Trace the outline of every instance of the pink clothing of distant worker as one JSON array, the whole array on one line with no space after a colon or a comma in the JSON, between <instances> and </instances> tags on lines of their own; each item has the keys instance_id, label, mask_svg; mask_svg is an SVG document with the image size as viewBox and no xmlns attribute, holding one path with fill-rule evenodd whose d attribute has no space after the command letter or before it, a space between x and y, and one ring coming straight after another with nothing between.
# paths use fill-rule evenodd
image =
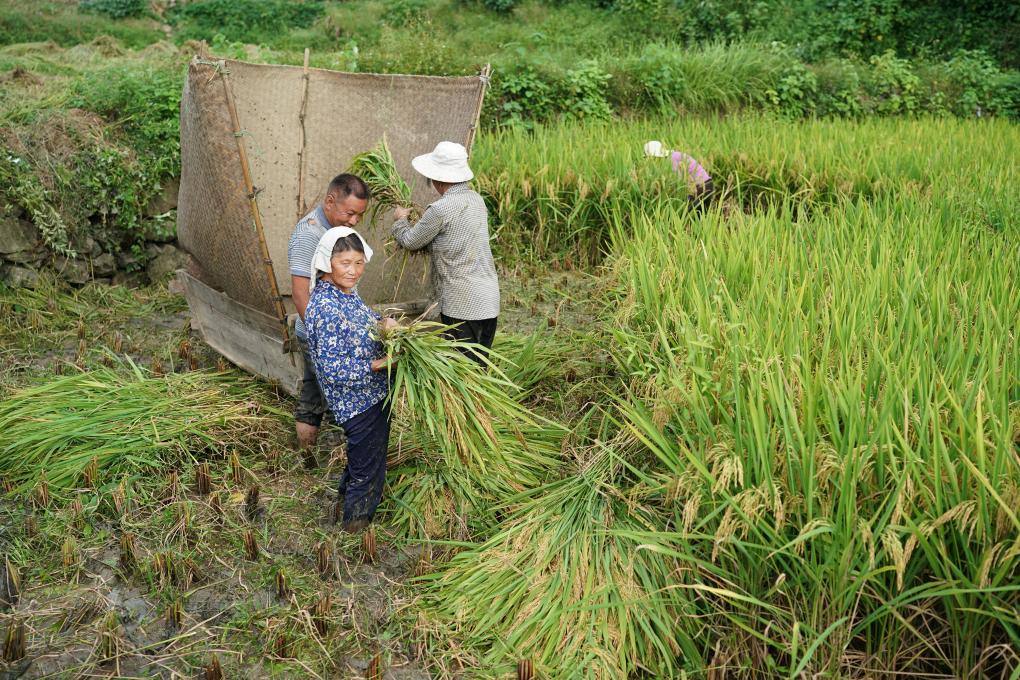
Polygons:
<instances>
[{"instance_id":1,"label":"pink clothing of distant worker","mask_svg":"<svg viewBox=\"0 0 1020 680\"><path fill-rule=\"evenodd\" d=\"M679 151L673 151L671 155L673 171L680 174L682 166L686 165L686 170L689 185L696 187L704 184L711 180L710 176L704 168L692 157Z\"/></svg>"}]
</instances>

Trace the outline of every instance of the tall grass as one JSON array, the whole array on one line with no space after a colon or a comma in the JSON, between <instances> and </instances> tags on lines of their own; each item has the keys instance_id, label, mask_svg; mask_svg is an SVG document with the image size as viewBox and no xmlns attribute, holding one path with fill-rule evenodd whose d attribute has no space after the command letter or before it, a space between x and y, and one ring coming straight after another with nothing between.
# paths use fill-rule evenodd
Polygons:
<instances>
[{"instance_id":1,"label":"tall grass","mask_svg":"<svg viewBox=\"0 0 1020 680\"><path fill-rule=\"evenodd\" d=\"M1020 514L1020 285L1014 128L939 121L860 124L845 130L823 123L762 129L753 147L747 122L723 122L719 137L746 135L749 155L764 147L776 153L763 178L775 184L775 198L748 210L714 210L697 219L671 200L626 199L604 208L604 276L610 282L603 336L620 380L605 408L608 423L589 445L603 451L617 473L599 480L575 471L527 494L513 514L486 543L459 554L428 582L424 604L454 642L444 653L459 653L483 675L497 675L528 654L548 677L709 676L760 677L920 675L1017 677L1020 645ZM508 166L546 160L545 170L530 180L564 186L569 169L547 133L538 133L536 151L508 146ZM781 189L782 167L833 189L806 212L792 188ZM579 139L574 175L614 167L623 176L627 152L586 155ZM636 149L650 128L595 131L609 149ZM574 243L561 231L549 235L549 245ZM615 570L643 575L623 585ZM938 130L937 143L921 138Z\"/></svg>"},{"instance_id":2,"label":"tall grass","mask_svg":"<svg viewBox=\"0 0 1020 680\"><path fill-rule=\"evenodd\" d=\"M625 478L608 449L598 445L590 450L578 450L570 474L520 498L515 513L503 523L500 532L478 547L455 555L440 574L428 579L428 606L473 653L471 660L486 677L505 677L519 659L532 657L543 677L584 677L621 678L641 669L662 678L676 675L678 654L701 656L701 646L692 639L691 626L683 622L682 612L662 596L673 580L668 563L646 552L636 552L639 543L630 536L657 529L660 525L652 509L643 505L640 498L615 488Z\"/></svg>"},{"instance_id":3,"label":"tall grass","mask_svg":"<svg viewBox=\"0 0 1020 680\"><path fill-rule=\"evenodd\" d=\"M621 298L633 302L620 312L617 341L631 350L617 355L632 381L631 395L620 409L621 425L643 441L658 463L647 470L647 482L659 478L680 530L644 536L651 547L685 562L704 558L725 566L731 583L762 599L780 577L786 582L776 601L798 621L801 649L814 649L805 670L837 672L866 664L876 670L968 672L1016 666L995 657L997 648L1020 644L1015 615L1020 599L1016 581L1020 474L1017 328L1020 320L1017 248L1008 237L982 226L963 227L942 221L937 208L920 200L887 201L847 206L842 213L795 225L785 213L686 223L664 213L617 225Z\"/></svg>"}]
</instances>

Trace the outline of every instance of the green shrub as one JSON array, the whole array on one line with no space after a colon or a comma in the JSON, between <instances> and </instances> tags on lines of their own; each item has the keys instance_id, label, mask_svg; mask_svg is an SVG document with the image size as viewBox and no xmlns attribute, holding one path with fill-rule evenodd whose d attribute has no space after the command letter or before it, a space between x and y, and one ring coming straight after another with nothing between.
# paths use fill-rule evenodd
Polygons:
<instances>
[{"instance_id":1,"label":"green shrub","mask_svg":"<svg viewBox=\"0 0 1020 680\"><path fill-rule=\"evenodd\" d=\"M322 0L299 0L291 2L286 0L195 0L176 7L168 18L177 28L177 38L182 39L210 39L217 34L223 34L227 39L255 43L274 43L291 28L307 28L325 12Z\"/></svg>"},{"instance_id":2,"label":"green shrub","mask_svg":"<svg viewBox=\"0 0 1020 680\"><path fill-rule=\"evenodd\" d=\"M870 100L869 107L875 112L881 114L911 114L917 112L920 99L920 79L913 70L911 63L907 60L899 58L891 50L879 55L873 56L869 62L872 67L864 84L866 93Z\"/></svg>"},{"instance_id":3,"label":"green shrub","mask_svg":"<svg viewBox=\"0 0 1020 680\"><path fill-rule=\"evenodd\" d=\"M3 202L19 206L25 212L40 231L44 242L53 252L69 256L77 254L71 243L72 231L54 206L54 198L49 190L40 182L28 160L19 156L4 148L0 148L0 187L4 187L0 198Z\"/></svg>"},{"instance_id":4,"label":"green shrub","mask_svg":"<svg viewBox=\"0 0 1020 680\"><path fill-rule=\"evenodd\" d=\"M1000 113L1015 120L1020 120L1020 72L1016 71L1003 72L996 82L996 90L999 94L1004 106L1008 106Z\"/></svg>"},{"instance_id":5,"label":"green shrub","mask_svg":"<svg viewBox=\"0 0 1020 680\"><path fill-rule=\"evenodd\" d=\"M682 12L684 16L685 35L689 41L701 43L710 40L743 40L768 25L778 3L759 0L705 0L697 3L684 3Z\"/></svg>"},{"instance_id":6,"label":"green shrub","mask_svg":"<svg viewBox=\"0 0 1020 680\"><path fill-rule=\"evenodd\" d=\"M493 87L487 98L487 119L513 123L520 123L532 120L542 120L548 118L553 111L552 89L547 79L540 75L532 65L524 65L508 73L497 70L493 78Z\"/></svg>"},{"instance_id":7,"label":"green shrub","mask_svg":"<svg viewBox=\"0 0 1020 680\"><path fill-rule=\"evenodd\" d=\"M460 0L460 5L468 6L480 4L486 8L492 11L503 14L508 14L513 11L514 7L518 4L517 0Z\"/></svg>"},{"instance_id":8,"label":"green shrub","mask_svg":"<svg viewBox=\"0 0 1020 680\"><path fill-rule=\"evenodd\" d=\"M384 22L390 25L399 27L408 25L415 21L422 19L425 15L427 4L425 0L387 0L382 18Z\"/></svg>"},{"instance_id":9,"label":"green shrub","mask_svg":"<svg viewBox=\"0 0 1020 680\"><path fill-rule=\"evenodd\" d=\"M686 86L681 74L680 55L676 49L660 44L649 44L639 53L623 61L615 75L616 93L614 99L618 102L626 102L626 108L650 108L664 110L672 108L684 99L684 93Z\"/></svg>"},{"instance_id":10,"label":"green shrub","mask_svg":"<svg viewBox=\"0 0 1020 680\"><path fill-rule=\"evenodd\" d=\"M929 57L951 57L960 50L977 50L990 54L1001 67L1020 68L1020 43L1016 40L1020 32L1020 4L1011 0L984 0L980 2L960 2L952 0L902 0L895 26L898 50L904 55Z\"/></svg>"},{"instance_id":11,"label":"green shrub","mask_svg":"<svg viewBox=\"0 0 1020 680\"><path fill-rule=\"evenodd\" d=\"M857 67L850 61L843 59L831 59L808 67L815 74L816 84L816 94L815 113L820 116L857 116L863 112L861 82Z\"/></svg>"},{"instance_id":12,"label":"green shrub","mask_svg":"<svg viewBox=\"0 0 1020 680\"><path fill-rule=\"evenodd\" d=\"M117 124L151 174L156 177L167 177L179 174L179 110L183 81L183 73L179 64L119 64L86 72L72 89L69 105L94 112Z\"/></svg>"},{"instance_id":13,"label":"green shrub","mask_svg":"<svg viewBox=\"0 0 1020 680\"><path fill-rule=\"evenodd\" d=\"M986 53L978 51L960 51L951 59L943 64L940 69L946 89L946 98L950 104L950 109L953 114L964 117L979 116L984 114L1007 115L1015 104L1012 94L1007 87L1002 87L1009 82L1001 70Z\"/></svg>"},{"instance_id":14,"label":"green shrub","mask_svg":"<svg viewBox=\"0 0 1020 680\"><path fill-rule=\"evenodd\" d=\"M148 2L145 0L80 0L79 5L82 9L111 17L115 19L120 19L140 16L145 13L148 8Z\"/></svg>"},{"instance_id":15,"label":"green shrub","mask_svg":"<svg viewBox=\"0 0 1020 680\"><path fill-rule=\"evenodd\" d=\"M98 145L81 151L74 160L77 187L71 185L68 189L76 188L81 201L80 210L89 223L89 235L98 242L104 251L117 253L144 242L144 211L148 202L158 189L158 179L143 162L138 162L128 150Z\"/></svg>"},{"instance_id":16,"label":"green shrub","mask_svg":"<svg viewBox=\"0 0 1020 680\"><path fill-rule=\"evenodd\" d=\"M611 76L603 70L596 60L588 60L580 63L577 67L566 72L559 89L557 100L559 110L577 118L605 119L610 117L612 113L605 93L605 87Z\"/></svg>"},{"instance_id":17,"label":"green shrub","mask_svg":"<svg viewBox=\"0 0 1020 680\"><path fill-rule=\"evenodd\" d=\"M900 9L901 0L820 0L817 4L816 11L809 14L809 19L804 24L806 31L803 37L807 43L806 56L814 58L830 55L851 54L869 56L895 47L894 21Z\"/></svg>"},{"instance_id":18,"label":"green shrub","mask_svg":"<svg viewBox=\"0 0 1020 680\"><path fill-rule=\"evenodd\" d=\"M564 71L551 64L515 60L507 66L497 63L485 116L487 120L516 124L549 119L559 115L590 119L604 119L612 116L612 109L606 95L606 85L611 77L595 60L580 61L575 67Z\"/></svg>"},{"instance_id":19,"label":"green shrub","mask_svg":"<svg viewBox=\"0 0 1020 680\"><path fill-rule=\"evenodd\" d=\"M484 6L491 10L501 13L508 13L512 11L516 3L516 0L482 0Z\"/></svg>"},{"instance_id":20,"label":"green shrub","mask_svg":"<svg viewBox=\"0 0 1020 680\"><path fill-rule=\"evenodd\" d=\"M817 76L802 63L794 62L783 73L774 87L767 90L766 94L768 103L782 114L797 117L801 117L816 111L818 99L818 83Z\"/></svg>"}]
</instances>

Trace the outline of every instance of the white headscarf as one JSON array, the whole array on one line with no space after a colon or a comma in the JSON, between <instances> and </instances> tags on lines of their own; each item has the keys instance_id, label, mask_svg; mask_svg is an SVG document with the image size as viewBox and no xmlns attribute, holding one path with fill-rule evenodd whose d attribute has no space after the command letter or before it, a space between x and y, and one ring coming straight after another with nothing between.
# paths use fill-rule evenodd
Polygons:
<instances>
[{"instance_id":1,"label":"white headscarf","mask_svg":"<svg viewBox=\"0 0 1020 680\"><path fill-rule=\"evenodd\" d=\"M364 248L365 261L369 262L374 253L363 237L354 230L347 227L334 227L327 230L318 243L311 262L311 274L309 288L310 292L314 289L320 272L331 273L330 261L333 248L338 239L351 235L359 236Z\"/></svg>"}]
</instances>

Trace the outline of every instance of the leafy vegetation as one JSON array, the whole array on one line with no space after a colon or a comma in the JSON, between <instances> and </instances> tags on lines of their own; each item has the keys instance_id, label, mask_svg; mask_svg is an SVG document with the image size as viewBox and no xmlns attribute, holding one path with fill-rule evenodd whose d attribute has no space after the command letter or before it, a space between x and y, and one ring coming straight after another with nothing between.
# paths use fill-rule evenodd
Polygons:
<instances>
[{"instance_id":1,"label":"leafy vegetation","mask_svg":"<svg viewBox=\"0 0 1020 680\"><path fill-rule=\"evenodd\" d=\"M703 4L679 7L661 0L592 3L517 4L505 17L462 3L416 0L347 4L195 1L161 9L145 19L110 19L129 11L127 3L98 1L91 4L44 3L22 11L2 10L9 41L34 39L30 24L102 20L109 33L136 47L139 41L122 33L136 20L156 24L164 16L173 39L205 38L218 54L262 61L300 64L299 44L328 49L313 52L313 64L333 68L392 72L471 73L487 60L496 67L483 118L489 126L532 126L561 119L596 121L642 112L689 115L759 109L794 118L923 115L1020 117L1020 75L982 49L909 53L888 42L879 50L847 46L807 50L805 42L765 43L761 31L781 9L769 3ZM6 200L33 217L53 252L68 254L83 250L86 231L108 253L136 250L146 234L166 230L143 213L152 200L179 171L178 112L183 64L191 52L161 43L142 52L126 51L117 40L101 38L63 52L46 46L13 46L0 51L0 70L7 70L12 83L0 97L0 116L8 123L2 138ZM838 25L893 30L885 19L909 10L903 0L868 5L869 19L849 18ZM729 42L692 41L682 32L662 35L651 44L634 33L643 16L662 30L673 24ZM863 9L829 6L829 18ZM57 137L70 137L41 156L38 151ZM56 27L46 39L64 40ZM262 43L258 50L244 46L243 41ZM808 6L792 5L783 11L800 11Z\"/></svg>"},{"instance_id":2,"label":"leafy vegetation","mask_svg":"<svg viewBox=\"0 0 1020 680\"><path fill-rule=\"evenodd\" d=\"M104 14L80 10L77 2L65 0L37 0L32 2L18 3L3 3L0 7L0 45L8 45L30 42L52 42L62 46L71 46L91 41L104 36L108 36L131 48L141 48L165 38L165 34L160 31L156 22L149 18L141 17L114 19Z\"/></svg>"},{"instance_id":3,"label":"leafy vegetation","mask_svg":"<svg viewBox=\"0 0 1020 680\"><path fill-rule=\"evenodd\" d=\"M166 232L166 217L150 216L148 207L164 185L179 175L179 107L184 56L172 49L142 56L110 51L103 43L54 54L52 48L6 53L15 73L29 73L26 67L47 74L43 77L24 76L2 100L0 114L7 123L0 134L0 174L4 179L3 200L31 216L51 251L63 254L88 252L87 240L98 242L101 251L114 254L138 249L145 238Z\"/></svg>"},{"instance_id":4,"label":"leafy vegetation","mask_svg":"<svg viewBox=\"0 0 1020 680\"><path fill-rule=\"evenodd\" d=\"M148 9L148 3L143 0L79 0L79 6L83 9L105 15L115 19L119 19L142 16Z\"/></svg>"},{"instance_id":5,"label":"leafy vegetation","mask_svg":"<svg viewBox=\"0 0 1020 680\"><path fill-rule=\"evenodd\" d=\"M397 420L407 434L408 450L400 447L397 455L408 463L400 468L398 482L393 485L393 498L398 507L393 520L406 536L425 539L466 538L489 527L491 509L508 497L538 485L555 465L565 429L529 411L521 404L519 388L508 380L496 364L506 362L497 356L486 358L484 367L467 358L456 344L442 334L445 326L421 320L409 326L393 329L383 338L389 355L399 358L391 369L392 397ZM423 476L431 481L424 489L419 481Z\"/></svg>"},{"instance_id":6,"label":"leafy vegetation","mask_svg":"<svg viewBox=\"0 0 1020 680\"><path fill-rule=\"evenodd\" d=\"M472 161L479 170L476 184L488 200L497 246L506 259L569 257L576 262L598 262L608 250L611 227L616 216L638 213L661 202L682 210L687 199L682 187L664 161L643 157L642 146L648 139L661 139L668 147L688 151L708 169L723 197L722 206L726 214L758 212L785 205L798 217L831 210L846 201L870 201L904 194L928 196L967 223L998 224L1014 210L1011 197L1009 156L1017 147L1016 126L1005 121L870 119L853 122L838 120L791 121L780 117L670 118L649 118L627 125L586 123L583 136L575 123L563 122L526 130L511 127L479 137ZM930 173L931 167L955 167L956 174ZM522 175L517 168L535 168Z\"/></svg>"},{"instance_id":7,"label":"leafy vegetation","mask_svg":"<svg viewBox=\"0 0 1020 680\"><path fill-rule=\"evenodd\" d=\"M251 42L263 42L269 36L281 36L290 29L307 27L323 14L323 3L319 0L300 0L296 2L285 0L195 0L176 6L169 14L169 20L177 29L178 36L182 39L211 39L219 33L229 40Z\"/></svg>"},{"instance_id":8,"label":"leafy vegetation","mask_svg":"<svg viewBox=\"0 0 1020 680\"><path fill-rule=\"evenodd\" d=\"M0 473L29 491L43 472L52 488L64 491L77 487L86 468L92 460L103 476L94 480L97 484L126 474L139 475L182 464L191 449L211 445L221 446L225 438L235 442L257 430L260 422L250 414L242 396L231 398L231 385L214 376L197 373L175 373L165 378L151 377L138 368L126 373L101 368L85 373L76 373L10 394L0 405L0 453Z\"/></svg>"}]
</instances>

